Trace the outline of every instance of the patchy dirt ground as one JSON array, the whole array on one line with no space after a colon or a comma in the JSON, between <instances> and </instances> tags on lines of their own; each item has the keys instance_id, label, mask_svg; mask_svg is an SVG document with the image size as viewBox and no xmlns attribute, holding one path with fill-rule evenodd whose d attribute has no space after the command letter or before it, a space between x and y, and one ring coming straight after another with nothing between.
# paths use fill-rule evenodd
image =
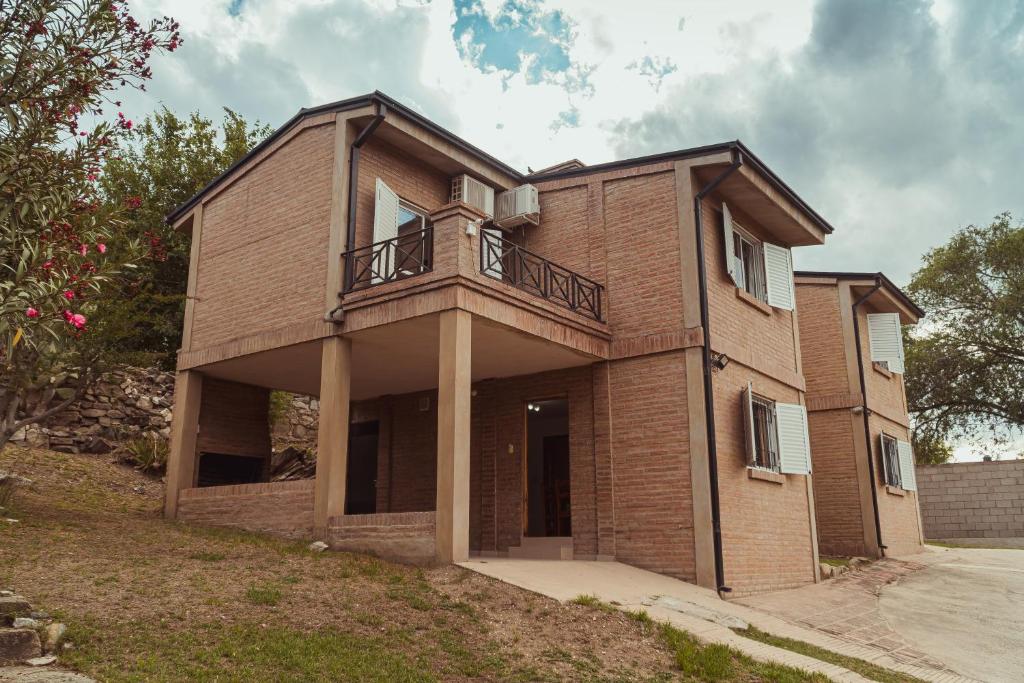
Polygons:
<instances>
[{"instance_id":1,"label":"patchy dirt ground","mask_svg":"<svg viewBox=\"0 0 1024 683\"><path fill-rule=\"evenodd\" d=\"M289 680L319 678L362 680L468 680L491 679L548 680L669 680L677 676L673 654L645 627L624 615L559 603L457 568L419 570L357 555L307 552L303 545L232 531L192 528L163 521L160 516L161 482L102 457L9 448L0 455L0 468L33 479L33 485L18 492L6 515L20 520L0 526L0 587L11 587L68 623L71 648L61 653L63 663L104 680Z\"/></svg>"}]
</instances>

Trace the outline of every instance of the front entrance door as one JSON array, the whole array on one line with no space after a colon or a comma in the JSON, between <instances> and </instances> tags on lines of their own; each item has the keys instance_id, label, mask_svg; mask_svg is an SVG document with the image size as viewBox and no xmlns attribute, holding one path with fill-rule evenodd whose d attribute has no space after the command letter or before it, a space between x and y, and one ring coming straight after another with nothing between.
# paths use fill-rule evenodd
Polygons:
<instances>
[{"instance_id":1,"label":"front entrance door","mask_svg":"<svg viewBox=\"0 0 1024 683\"><path fill-rule=\"evenodd\" d=\"M532 401L527 403L526 465L524 473L524 536L539 537L568 537L572 536L571 517L569 434L568 405L567 398Z\"/></svg>"},{"instance_id":2,"label":"front entrance door","mask_svg":"<svg viewBox=\"0 0 1024 683\"><path fill-rule=\"evenodd\" d=\"M376 490L379 423L375 421L352 423L349 429L349 438L345 503L345 515L376 513Z\"/></svg>"}]
</instances>

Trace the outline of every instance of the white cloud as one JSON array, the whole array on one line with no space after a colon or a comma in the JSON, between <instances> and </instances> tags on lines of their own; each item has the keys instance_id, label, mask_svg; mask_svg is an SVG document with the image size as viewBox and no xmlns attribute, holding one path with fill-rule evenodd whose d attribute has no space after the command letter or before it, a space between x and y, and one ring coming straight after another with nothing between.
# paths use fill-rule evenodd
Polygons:
<instances>
[{"instance_id":1,"label":"white cloud","mask_svg":"<svg viewBox=\"0 0 1024 683\"><path fill-rule=\"evenodd\" d=\"M479 7L492 25L506 15L516 26L558 15L566 24L530 24L551 34L518 45L552 45L566 54L577 87L567 87L563 72L537 78L531 67L539 57L522 48L516 68L500 68L480 60L493 36L480 29L460 48L453 39L454 7L447 0L243 0L238 16L229 14L230 0L145 0L132 4L139 16L175 15L187 40L180 52L157 59L151 93L125 95L125 112L137 119L162 102L180 113L197 109L213 117L226 105L248 117L278 126L299 109L380 89L519 169L540 168L575 156L591 163L740 137L837 228L827 247L799 250L800 267L882 270L904 283L923 252L968 222L982 222L1006 208L1024 214L1016 167L1024 138L1024 13L1019 2L970 3L966 0L841 2L800 0L779 3L657 0L641 3L596 3L591 0L517 0L514 13L504 0L485 0Z\"/></svg>"}]
</instances>

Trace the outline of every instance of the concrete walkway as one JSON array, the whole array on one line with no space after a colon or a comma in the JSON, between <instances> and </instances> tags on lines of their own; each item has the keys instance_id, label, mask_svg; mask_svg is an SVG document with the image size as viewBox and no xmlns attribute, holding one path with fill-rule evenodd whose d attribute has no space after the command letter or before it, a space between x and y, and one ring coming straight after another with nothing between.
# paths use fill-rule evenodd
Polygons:
<instances>
[{"instance_id":1,"label":"concrete walkway","mask_svg":"<svg viewBox=\"0 0 1024 683\"><path fill-rule=\"evenodd\" d=\"M946 663L918 648L890 626L881 612L879 598L883 589L925 568L931 556L926 553L913 556L913 560L885 559L828 581L795 589L741 598L736 602L782 619L791 625L826 635L845 644L855 646L872 654L862 657L882 666L931 681L971 681L952 669Z\"/></svg>"},{"instance_id":2,"label":"concrete walkway","mask_svg":"<svg viewBox=\"0 0 1024 683\"><path fill-rule=\"evenodd\" d=\"M757 660L778 663L823 674L835 681L864 681L868 679L841 667L740 636L730 629L750 624L769 633L803 641L843 654L871 661L882 666L889 666L889 659L876 650L840 640L825 633L800 626L736 603L721 600L715 592L675 579L616 562L559 561L489 558L469 560L460 566L563 602L584 594L593 595L604 601L629 610L643 609L654 619L668 622L708 642L724 644ZM926 677L938 681L961 681L966 679L946 674ZM914 667L900 669L919 676L923 672Z\"/></svg>"},{"instance_id":3,"label":"concrete walkway","mask_svg":"<svg viewBox=\"0 0 1024 683\"><path fill-rule=\"evenodd\" d=\"M964 673L985 681L1018 681L1024 678L1024 550L971 549L935 549L928 553L924 570L907 575L898 582L884 587L879 599L881 615L892 628L916 648Z\"/></svg>"}]
</instances>

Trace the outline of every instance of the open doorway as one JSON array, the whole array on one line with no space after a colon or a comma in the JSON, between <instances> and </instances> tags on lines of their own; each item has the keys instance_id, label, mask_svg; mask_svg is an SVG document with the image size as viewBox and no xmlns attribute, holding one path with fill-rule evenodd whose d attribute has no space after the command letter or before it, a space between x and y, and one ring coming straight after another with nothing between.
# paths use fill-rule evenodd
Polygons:
<instances>
[{"instance_id":1,"label":"open doorway","mask_svg":"<svg viewBox=\"0 0 1024 683\"><path fill-rule=\"evenodd\" d=\"M526 404L526 437L526 465L524 475L524 536L535 537L572 537L571 516L569 439L568 399L562 398L531 401Z\"/></svg>"},{"instance_id":2,"label":"open doorway","mask_svg":"<svg viewBox=\"0 0 1024 683\"><path fill-rule=\"evenodd\" d=\"M379 421L368 421L350 424L346 484L345 507L344 515L362 514L372 514L376 512L376 490L378 455Z\"/></svg>"}]
</instances>

